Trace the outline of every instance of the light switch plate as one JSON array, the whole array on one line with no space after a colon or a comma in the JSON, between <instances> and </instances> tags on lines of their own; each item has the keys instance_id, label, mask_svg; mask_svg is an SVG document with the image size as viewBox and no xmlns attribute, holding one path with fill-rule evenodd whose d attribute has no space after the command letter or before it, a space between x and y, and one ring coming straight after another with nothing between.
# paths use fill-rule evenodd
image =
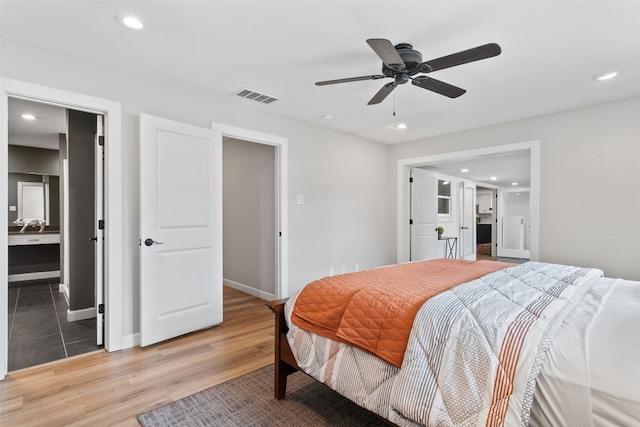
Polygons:
<instances>
[{"instance_id":1,"label":"light switch plate","mask_svg":"<svg viewBox=\"0 0 640 427\"><path fill-rule=\"evenodd\" d=\"M14 212L17 211L17 207L15 206L9 206L9 210L10 212Z\"/></svg>"},{"instance_id":2,"label":"light switch plate","mask_svg":"<svg viewBox=\"0 0 640 427\"><path fill-rule=\"evenodd\" d=\"M304 195L296 195L296 204L299 205L304 205Z\"/></svg>"}]
</instances>

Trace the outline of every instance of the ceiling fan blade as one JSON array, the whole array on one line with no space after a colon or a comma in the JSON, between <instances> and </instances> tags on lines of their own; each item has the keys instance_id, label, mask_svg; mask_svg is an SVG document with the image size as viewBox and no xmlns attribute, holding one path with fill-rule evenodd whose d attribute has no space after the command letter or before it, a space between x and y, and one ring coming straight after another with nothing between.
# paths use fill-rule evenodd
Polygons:
<instances>
[{"instance_id":1,"label":"ceiling fan blade","mask_svg":"<svg viewBox=\"0 0 640 427\"><path fill-rule=\"evenodd\" d=\"M495 43L492 43L480 46L428 61L424 62L418 66L423 72L431 72L488 58L496 56L501 53L501 49L499 45Z\"/></svg>"},{"instance_id":2,"label":"ceiling fan blade","mask_svg":"<svg viewBox=\"0 0 640 427\"><path fill-rule=\"evenodd\" d=\"M395 82L391 82L386 84L374 95L374 96L368 103L367 105L372 105L377 104L381 102L394 90L396 86Z\"/></svg>"},{"instance_id":3,"label":"ceiling fan blade","mask_svg":"<svg viewBox=\"0 0 640 427\"><path fill-rule=\"evenodd\" d=\"M405 68L405 64L401 57L393 45L389 40L385 39L367 39L367 43L381 59L387 67L394 69L400 69Z\"/></svg>"},{"instance_id":4,"label":"ceiling fan blade","mask_svg":"<svg viewBox=\"0 0 640 427\"><path fill-rule=\"evenodd\" d=\"M371 75L369 76L354 77L348 78L339 79L324 81L316 82L315 85L320 86L343 83L358 81L371 80L375 80L380 79L386 77L383 75Z\"/></svg>"},{"instance_id":5,"label":"ceiling fan blade","mask_svg":"<svg viewBox=\"0 0 640 427\"><path fill-rule=\"evenodd\" d=\"M456 98L464 94L466 90L432 78L424 76L420 76L420 77L412 80L412 84L419 87L432 91L451 98Z\"/></svg>"}]
</instances>

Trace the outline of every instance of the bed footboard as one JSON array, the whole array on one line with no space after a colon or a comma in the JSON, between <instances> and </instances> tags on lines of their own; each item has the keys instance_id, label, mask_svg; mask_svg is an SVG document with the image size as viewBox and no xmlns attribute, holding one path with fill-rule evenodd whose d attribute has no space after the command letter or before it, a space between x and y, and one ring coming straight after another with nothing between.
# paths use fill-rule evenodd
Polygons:
<instances>
[{"instance_id":1,"label":"bed footboard","mask_svg":"<svg viewBox=\"0 0 640 427\"><path fill-rule=\"evenodd\" d=\"M298 366L286 337L288 330L285 317L284 308L287 299L282 299L268 302L267 307L273 311L275 315L275 329L274 342L275 346L274 375L274 395L276 399L281 399L285 397L286 392L287 376L299 370Z\"/></svg>"}]
</instances>

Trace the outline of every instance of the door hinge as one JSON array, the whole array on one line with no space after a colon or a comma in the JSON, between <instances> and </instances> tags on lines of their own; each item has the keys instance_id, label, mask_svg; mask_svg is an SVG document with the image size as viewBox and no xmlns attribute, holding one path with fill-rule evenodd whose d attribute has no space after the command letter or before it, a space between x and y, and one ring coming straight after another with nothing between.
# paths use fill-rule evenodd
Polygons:
<instances>
[{"instance_id":1,"label":"door hinge","mask_svg":"<svg viewBox=\"0 0 640 427\"><path fill-rule=\"evenodd\" d=\"M409 221L409 225L413 225L413 221L411 218Z\"/></svg>"},{"instance_id":2,"label":"door hinge","mask_svg":"<svg viewBox=\"0 0 640 427\"><path fill-rule=\"evenodd\" d=\"M105 308L104 303L98 305L98 314L104 314L105 310Z\"/></svg>"},{"instance_id":3,"label":"door hinge","mask_svg":"<svg viewBox=\"0 0 640 427\"><path fill-rule=\"evenodd\" d=\"M279 232L279 237L283 236L282 235L282 232Z\"/></svg>"},{"instance_id":4,"label":"door hinge","mask_svg":"<svg viewBox=\"0 0 640 427\"><path fill-rule=\"evenodd\" d=\"M414 180L413 177L410 177L409 180L410 183L413 183Z\"/></svg>"},{"instance_id":5,"label":"door hinge","mask_svg":"<svg viewBox=\"0 0 640 427\"><path fill-rule=\"evenodd\" d=\"M104 146L104 141L105 143L104 137L105 136L101 135L99 136L98 137L98 143L100 146Z\"/></svg>"},{"instance_id":6,"label":"door hinge","mask_svg":"<svg viewBox=\"0 0 640 427\"><path fill-rule=\"evenodd\" d=\"M105 226L105 224L104 219L103 221L102 219L98 221L98 229L103 230L104 230Z\"/></svg>"}]
</instances>

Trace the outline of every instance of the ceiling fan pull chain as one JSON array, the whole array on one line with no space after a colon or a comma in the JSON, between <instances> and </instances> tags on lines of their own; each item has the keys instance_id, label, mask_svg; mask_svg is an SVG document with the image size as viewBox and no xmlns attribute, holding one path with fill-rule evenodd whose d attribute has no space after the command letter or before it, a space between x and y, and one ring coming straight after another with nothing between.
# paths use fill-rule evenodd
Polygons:
<instances>
[{"instance_id":1,"label":"ceiling fan pull chain","mask_svg":"<svg viewBox=\"0 0 640 427\"><path fill-rule=\"evenodd\" d=\"M396 95L394 91L393 96L393 115L395 118L396 114Z\"/></svg>"}]
</instances>

